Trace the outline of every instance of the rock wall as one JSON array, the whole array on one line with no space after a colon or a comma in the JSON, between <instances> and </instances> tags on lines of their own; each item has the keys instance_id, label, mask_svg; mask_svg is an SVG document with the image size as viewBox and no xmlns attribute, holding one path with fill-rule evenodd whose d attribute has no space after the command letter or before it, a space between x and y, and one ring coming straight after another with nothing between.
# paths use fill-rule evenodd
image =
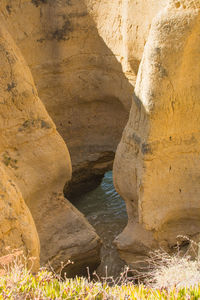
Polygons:
<instances>
[{"instance_id":1,"label":"rock wall","mask_svg":"<svg viewBox=\"0 0 200 300\"><path fill-rule=\"evenodd\" d=\"M39 246L37 232L41 243L41 264L49 261L58 269L60 261L77 260L74 270L89 264L95 266L99 259L100 240L92 228L83 217L63 196L64 183L69 183L71 176L71 166L69 154L63 138L69 147L73 169L73 178L71 186L66 186L66 194L71 190L80 192L86 185L88 181L98 182L106 170L112 167L115 150L126 122L131 104L131 95L137 79L130 117L117 152L114 169L116 188L126 201L129 218L128 226L116 241L119 248L128 262L137 254L147 254L150 249L161 246L168 250L174 246L177 234L187 234L193 236L198 233L199 223L198 188L198 164L199 160L198 121L199 63L198 59L199 33L199 8L196 1L100 0L1 0L0 7L2 28L0 33L1 67L1 81L0 85L2 101L0 109L1 139L0 146L2 171L6 178L3 187L11 180L17 189L16 204L12 213L15 218L19 218L18 205L24 210L24 222L30 221L29 230L34 241L31 247L27 238L16 238L16 244L23 244L24 250L34 252L39 261ZM161 10L154 20L147 44L145 44L153 17ZM145 50L138 74L138 69L145 45ZM19 227L18 237L23 230L23 226ZM14 222L10 228L17 228ZM37 90L42 101L38 97ZM73 273L73 267L69 272Z\"/></svg>"},{"instance_id":2,"label":"rock wall","mask_svg":"<svg viewBox=\"0 0 200 300\"><path fill-rule=\"evenodd\" d=\"M18 46L21 50L31 70L40 97L56 125L59 132L67 144L70 152L73 170L73 179L68 191L80 191L87 188L87 182L99 182L106 170L111 169L116 148L128 118L135 79L152 18L163 5L164 1L145 0L141 1L117 0L112 1L104 0L47 0L43 1L39 0L2 0L2 11L8 27Z\"/></svg>"},{"instance_id":3,"label":"rock wall","mask_svg":"<svg viewBox=\"0 0 200 300\"><path fill-rule=\"evenodd\" d=\"M14 182L8 176L4 170L4 168L1 164L0 169L0 191L1 211L0 220L1 224L0 231L0 255L7 255L13 249L19 249L23 250L24 256L35 257L33 268L34 272L38 269L40 261L40 247L39 240L36 228L33 219L29 210L26 205L18 188Z\"/></svg>"},{"instance_id":4,"label":"rock wall","mask_svg":"<svg viewBox=\"0 0 200 300\"><path fill-rule=\"evenodd\" d=\"M58 270L61 261L66 262L70 259L75 261L74 268L83 266L83 258L91 264L98 264L99 256L100 240L93 229L84 218L63 196L63 190L64 184L71 179L71 164L68 150L63 140L56 130L55 126L39 98L29 69L20 51L7 31L1 17L0 36L0 93L1 97L0 106L0 153L1 169L1 224L1 253L5 254L5 246L22 247L37 258L37 266L39 262L39 243L37 232L39 236L41 247L41 261L42 265L49 262Z\"/></svg>"},{"instance_id":5,"label":"rock wall","mask_svg":"<svg viewBox=\"0 0 200 300\"><path fill-rule=\"evenodd\" d=\"M118 147L114 167L114 179L116 188L126 202L129 218L129 222L123 233L115 240L123 258L132 263L138 255L147 255L150 249L160 246L170 252L176 244L178 235L186 235L193 238L200 232L199 174L200 152L199 132L200 126L199 118L200 106L200 87L199 83L200 73L199 55L200 39L200 6L198 1L169 1L167 7L160 12L154 20L144 52L137 79L132 107L127 125L123 133L122 139Z\"/></svg>"}]
</instances>

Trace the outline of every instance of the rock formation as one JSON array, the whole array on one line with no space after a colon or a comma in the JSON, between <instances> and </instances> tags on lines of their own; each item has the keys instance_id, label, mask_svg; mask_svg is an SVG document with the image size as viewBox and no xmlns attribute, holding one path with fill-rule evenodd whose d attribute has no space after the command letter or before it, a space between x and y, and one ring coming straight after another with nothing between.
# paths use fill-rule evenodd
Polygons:
<instances>
[{"instance_id":1,"label":"rock formation","mask_svg":"<svg viewBox=\"0 0 200 300\"><path fill-rule=\"evenodd\" d=\"M2 18L0 29L0 93L1 97L0 106L0 120L1 136L0 149L1 171L1 205L2 209L1 216L1 253L5 251L4 246L23 247L26 251L37 257L37 265L39 260L39 245L37 231L39 236L41 247L41 264L49 262L58 269L62 260L65 264L69 259L75 260L74 268L83 266L83 259L93 265L99 263L99 253L100 243L99 238L93 229L84 218L63 196L63 190L64 184L71 179L71 163L67 148L63 140L56 130L55 126L39 98L29 69L18 48L5 28ZM36 224L37 232L34 223Z\"/></svg>"},{"instance_id":2,"label":"rock formation","mask_svg":"<svg viewBox=\"0 0 200 300\"><path fill-rule=\"evenodd\" d=\"M73 172L72 183L70 189L74 192L87 188L87 181L99 182L106 170L111 169L116 148L128 118L131 102L131 96L143 50L148 34L152 18L163 5L165 1L145 0L140 1L132 0L103 1L99 0L19 0L4 0L1 5L4 18L10 32L30 67L39 95L49 113L56 125L57 129L68 145L72 162Z\"/></svg>"},{"instance_id":3,"label":"rock formation","mask_svg":"<svg viewBox=\"0 0 200 300\"><path fill-rule=\"evenodd\" d=\"M0 197L1 205L0 224L1 222L0 231L0 255L7 255L11 249L21 249L26 256L33 257L35 258L33 270L37 270L39 266L40 258L40 249L39 240L36 228L30 212L26 205L18 188L14 182L7 175L4 170L2 164L0 167Z\"/></svg>"},{"instance_id":4,"label":"rock formation","mask_svg":"<svg viewBox=\"0 0 200 300\"><path fill-rule=\"evenodd\" d=\"M128 262L138 254L146 255L150 249L161 246L168 250L174 246L177 234L187 234L193 237L199 232L198 180L199 144L198 136L199 122L198 118L199 70L198 50L199 44L199 7L196 1L114 0L2 0L0 4L0 77L0 126L1 130L0 157L2 215L1 242L2 246L9 244L14 247L22 247L26 253L37 256L36 267L39 263L39 238L41 246L41 264L50 262L55 268L59 268L60 261L75 260L76 264L68 269L70 274L86 265L95 266L99 260L100 239L84 218L63 196L63 188L66 183L66 193L87 189L87 181L99 181L106 170L111 169L115 151L127 119L131 103L131 95L137 79L130 117L117 152L114 169L116 188L126 201L129 218L129 224L116 242ZM152 19L160 11L153 23L138 74L138 69ZM73 169L72 185L68 185L71 178L71 163L65 141L69 147Z\"/></svg>"},{"instance_id":5,"label":"rock formation","mask_svg":"<svg viewBox=\"0 0 200 300\"><path fill-rule=\"evenodd\" d=\"M124 232L115 240L123 258L132 263L137 255L146 255L150 249L160 246L169 252L176 244L178 235L186 235L193 238L200 232L199 172L200 156L200 141L199 136L200 124L199 120L200 102L200 69L199 58L200 36L200 5L198 1L185 0L180 1L169 1L167 7L160 12L154 20L144 52L137 79L133 101L128 123L123 133L122 139L118 147L114 167L114 178L116 189L126 202L129 220Z\"/></svg>"}]
</instances>

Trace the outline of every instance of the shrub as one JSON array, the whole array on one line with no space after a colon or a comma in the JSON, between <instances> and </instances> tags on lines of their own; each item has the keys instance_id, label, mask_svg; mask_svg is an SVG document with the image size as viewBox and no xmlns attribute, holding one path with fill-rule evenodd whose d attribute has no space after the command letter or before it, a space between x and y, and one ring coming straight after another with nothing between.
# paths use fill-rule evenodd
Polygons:
<instances>
[{"instance_id":1,"label":"shrub","mask_svg":"<svg viewBox=\"0 0 200 300\"><path fill-rule=\"evenodd\" d=\"M21 300L30 299L46 300L61 299L75 300L82 299L95 299L100 300L113 299L131 299L136 300L141 299L177 299L181 300L188 299L200 299L200 286L197 285L199 276L199 271L196 267L195 262L190 263L187 257L180 258L157 252L155 253L152 262L156 268L149 273L152 277L147 284L156 287L154 288L141 285L134 285L127 277L127 269L121 275L119 280L115 282L106 278L101 281L89 280L85 278L63 279L58 275L53 272L49 272L46 268L41 268L37 274L32 274L27 267L28 263L20 251L14 251L10 254L0 258L1 271L0 278L0 299L17 299ZM174 273L181 271L185 274L189 270L190 277L186 276L186 283L183 278L181 283L174 279ZM185 283L191 285L193 287L185 287ZM187 279L192 277L196 279L191 281ZM158 257L161 262L157 265ZM28 260L32 261L33 257ZM173 284L177 285L172 288Z\"/></svg>"}]
</instances>

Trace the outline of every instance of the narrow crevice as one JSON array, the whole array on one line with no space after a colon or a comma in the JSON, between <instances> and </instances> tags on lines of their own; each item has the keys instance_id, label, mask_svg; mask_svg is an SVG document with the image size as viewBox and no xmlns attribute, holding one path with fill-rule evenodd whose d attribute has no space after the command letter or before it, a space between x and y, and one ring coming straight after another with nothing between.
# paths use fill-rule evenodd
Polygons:
<instances>
[{"instance_id":1,"label":"narrow crevice","mask_svg":"<svg viewBox=\"0 0 200 300\"><path fill-rule=\"evenodd\" d=\"M107 151L100 154L98 160L94 161L88 161L81 163L73 168L72 180L65 185L64 189L64 193L65 197L73 203L76 201L76 198L82 195L95 189L100 185L105 173L112 170L113 163L115 154L111 151Z\"/></svg>"},{"instance_id":2,"label":"narrow crevice","mask_svg":"<svg viewBox=\"0 0 200 300\"><path fill-rule=\"evenodd\" d=\"M96 271L99 277L103 277L106 274L113 277L118 276L123 269L125 264L126 263L119 258L118 252L113 242L117 235L122 232L127 223L127 216L125 204L123 200L117 193L114 188L112 177L112 171L108 171L110 172L106 172L100 185L95 189L76 198L74 198L73 202L77 209L83 213L89 222L94 228L101 239L103 243L101 251L101 263Z\"/></svg>"}]
</instances>

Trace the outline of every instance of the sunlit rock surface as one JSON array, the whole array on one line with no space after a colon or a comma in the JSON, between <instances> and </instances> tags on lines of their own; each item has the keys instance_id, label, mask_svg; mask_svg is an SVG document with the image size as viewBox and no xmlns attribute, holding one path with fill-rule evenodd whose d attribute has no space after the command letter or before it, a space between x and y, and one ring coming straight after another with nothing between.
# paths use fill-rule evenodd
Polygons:
<instances>
[{"instance_id":1,"label":"sunlit rock surface","mask_svg":"<svg viewBox=\"0 0 200 300\"><path fill-rule=\"evenodd\" d=\"M199 80L200 76L199 52L200 42L200 28L199 1L169 1L168 6L160 12L154 20L144 52L137 79L130 116L117 151L114 167L114 175L115 187L126 202L129 219L128 225L122 234L117 238L116 243L126 260L130 262L134 260L135 254L146 255L150 249L161 247L168 251L176 244L177 235L187 235L193 238L200 230L199 174L200 152L199 132L200 90Z\"/></svg>"},{"instance_id":2,"label":"sunlit rock surface","mask_svg":"<svg viewBox=\"0 0 200 300\"><path fill-rule=\"evenodd\" d=\"M100 241L94 230L84 218L63 196L63 190L64 184L71 179L71 163L68 150L63 140L56 130L55 126L39 98L29 69L20 51L7 31L1 19L0 42L0 93L1 97L0 106L0 157L2 169L1 174L1 221L1 236L0 240L2 244L1 252L5 252L6 246L23 248L27 254L36 256L36 264L39 265L39 236L41 248L41 264L49 262L58 270L61 261L66 262L70 259L81 265L83 259L98 265Z\"/></svg>"},{"instance_id":3,"label":"sunlit rock surface","mask_svg":"<svg viewBox=\"0 0 200 300\"><path fill-rule=\"evenodd\" d=\"M73 170L72 183L65 189L67 195L73 193L80 193L99 183L106 170L111 169L116 148L128 118L131 105L131 99L136 79L137 72L149 31L152 19L166 1L145 0L139 1L133 0L72 0L2 0L2 13L10 32L21 50L31 70L40 97L57 127L58 131L66 142L70 152Z\"/></svg>"}]
</instances>

